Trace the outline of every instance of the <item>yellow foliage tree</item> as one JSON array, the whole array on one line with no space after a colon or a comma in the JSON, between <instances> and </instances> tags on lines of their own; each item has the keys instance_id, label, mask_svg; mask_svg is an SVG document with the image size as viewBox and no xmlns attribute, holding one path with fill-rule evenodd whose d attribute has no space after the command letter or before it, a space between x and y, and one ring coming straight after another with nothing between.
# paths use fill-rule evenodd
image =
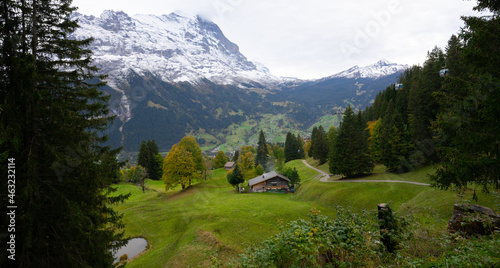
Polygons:
<instances>
[{"instance_id":1,"label":"yellow foliage tree","mask_svg":"<svg viewBox=\"0 0 500 268\"><path fill-rule=\"evenodd\" d=\"M163 174L162 178L164 181L166 190L171 189L180 184L184 191L186 187L192 179L192 178L197 176L197 167L194 161L191 153L183 147L176 144L171 148L168 154L165 158L163 164Z\"/></svg>"},{"instance_id":2,"label":"yellow foliage tree","mask_svg":"<svg viewBox=\"0 0 500 268\"><path fill-rule=\"evenodd\" d=\"M249 151L244 154L241 154L239 164L241 172L243 175L245 179L247 179L251 178L254 174L253 169L255 165L255 154L250 151Z\"/></svg>"},{"instance_id":3,"label":"yellow foliage tree","mask_svg":"<svg viewBox=\"0 0 500 268\"><path fill-rule=\"evenodd\" d=\"M224 167L224 165L228 162L228 158L223 151L219 151L216 156L214 160L214 164L216 168L220 168Z\"/></svg>"}]
</instances>

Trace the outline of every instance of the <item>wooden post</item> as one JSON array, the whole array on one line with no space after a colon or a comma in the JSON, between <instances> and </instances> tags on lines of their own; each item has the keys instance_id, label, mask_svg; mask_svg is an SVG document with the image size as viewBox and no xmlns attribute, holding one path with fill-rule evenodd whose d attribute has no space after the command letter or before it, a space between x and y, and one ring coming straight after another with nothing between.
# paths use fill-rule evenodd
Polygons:
<instances>
[{"instance_id":1,"label":"wooden post","mask_svg":"<svg viewBox=\"0 0 500 268\"><path fill-rule=\"evenodd\" d=\"M398 230L397 229L397 223L394 218L393 213L389 205L389 204L382 203L378 205L378 216L380 231L383 243L387 250L392 253L395 249L398 244L394 231Z\"/></svg>"}]
</instances>

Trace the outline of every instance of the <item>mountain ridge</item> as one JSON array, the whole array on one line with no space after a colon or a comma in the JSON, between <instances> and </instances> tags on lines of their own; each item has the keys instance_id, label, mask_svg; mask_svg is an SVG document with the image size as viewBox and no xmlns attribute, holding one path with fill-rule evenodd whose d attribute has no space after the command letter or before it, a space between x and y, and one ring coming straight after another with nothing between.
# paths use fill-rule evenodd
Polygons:
<instances>
[{"instance_id":1,"label":"mountain ridge","mask_svg":"<svg viewBox=\"0 0 500 268\"><path fill-rule=\"evenodd\" d=\"M252 129L266 122L278 122L283 131L304 131L319 120L348 105L359 109L369 104L378 92L397 80L397 76L405 66L382 60L365 67L354 67L331 76L313 80L303 80L291 78L277 78L263 65L249 60L239 51L239 47L228 39L217 25L198 16L187 17L174 13L160 16L150 15L138 15L130 16L123 12L107 10L98 17L76 13L72 16L79 21L80 27L71 37L80 39L93 37L94 41L89 47L94 53L95 63L107 77L108 86L102 90L111 96L110 112L118 117L106 133L110 135L110 145L123 146L126 151L136 151L142 140L155 139L163 152L186 135L202 135L207 142L201 145L212 148L229 142L231 135L236 141L242 138L250 143L252 133L246 132L240 137L241 133L232 126L250 122ZM273 135L287 135L280 130Z\"/></svg>"}]
</instances>

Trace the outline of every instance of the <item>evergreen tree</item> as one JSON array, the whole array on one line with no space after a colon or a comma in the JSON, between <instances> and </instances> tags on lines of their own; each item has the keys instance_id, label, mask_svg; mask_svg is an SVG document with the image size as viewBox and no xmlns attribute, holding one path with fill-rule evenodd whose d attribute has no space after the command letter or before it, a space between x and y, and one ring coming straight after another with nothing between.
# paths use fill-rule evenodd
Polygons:
<instances>
[{"instance_id":1,"label":"evergreen tree","mask_svg":"<svg viewBox=\"0 0 500 268\"><path fill-rule=\"evenodd\" d=\"M373 160L380 163L381 162L382 150L382 146L383 142L381 138L382 126L382 121L380 120L376 120L378 121L375 121L371 135L370 142L370 148L371 156Z\"/></svg>"},{"instance_id":2,"label":"evergreen tree","mask_svg":"<svg viewBox=\"0 0 500 268\"><path fill-rule=\"evenodd\" d=\"M500 1L486 0L478 0L478 5L473 9L481 11L488 9L494 15L482 17L464 17L465 26L459 38L462 44L455 44L454 49L460 53L453 55L459 58L465 72L450 73L450 77L445 79L445 85L436 96L442 108L436 120L436 130L439 134L438 145L438 151L443 164L431 178L437 187L447 189L451 187L462 190L472 183L482 186L484 191L500 188L500 125L497 120L500 116L500 67L498 63L500 59Z\"/></svg>"},{"instance_id":3,"label":"evergreen tree","mask_svg":"<svg viewBox=\"0 0 500 268\"><path fill-rule=\"evenodd\" d=\"M259 134L259 139L257 149L257 153L255 161L256 165L261 165L264 170L267 170L268 154L269 154L268 150L265 136L263 131L261 130Z\"/></svg>"},{"instance_id":4,"label":"evergreen tree","mask_svg":"<svg viewBox=\"0 0 500 268\"><path fill-rule=\"evenodd\" d=\"M441 91L442 79L438 74L440 70L445 65L445 56L441 49L436 47L429 53L422 69L411 86L409 93L408 105L410 129L412 132L411 136L412 136L415 143L421 142L427 140L432 140L433 136L430 126L430 122L435 119L438 111L438 105L436 100L433 96L434 92ZM405 111L397 111L402 115L406 115Z\"/></svg>"},{"instance_id":5,"label":"evergreen tree","mask_svg":"<svg viewBox=\"0 0 500 268\"><path fill-rule=\"evenodd\" d=\"M299 136L301 135L297 134L297 145L298 155L298 159L302 159L305 158L305 151L303 147L304 145L304 140Z\"/></svg>"},{"instance_id":6,"label":"evergreen tree","mask_svg":"<svg viewBox=\"0 0 500 268\"><path fill-rule=\"evenodd\" d=\"M148 162L150 161L149 157L150 157L149 153L147 152L148 148L147 149L146 141L142 141L140 147L139 152L137 158L137 164L143 166L143 167L147 167Z\"/></svg>"},{"instance_id":7,"label":"evergreen tree","mask_svg":"<svg viewBox=\"0 0 500 268\"><path fill-rule=\"evenodd\" d=\"M313 133L311 141L311 145L310 154L315 160L319 160L320 161L320 165L326 163L328 158L329 152L328 140L327 135L325 131L321 125L319 127L315 128L316 130L315 132L313 128Z\"/></svg>"},{"instance_id":8,"label":"evergreen tree","mask_svg":"<svg viewBox=\"0 0 500 268\"><path fill-rule=\"evenodd\" d=\"M285 168L282 173L285 177L289 178L291 183L291 187L295 187L295 185L300 183L301 181L300 176L296 168L294 167L293 169L289 168Z\"/></svg>"},{"instance_id":9,"label":"evergreen tree","mask_svg":"<svg viewBox=\"0 0 500 268\"><path fill-rule=\"evenodd\" d=\"M284 148L285 154L285 162L291 161L299 158L300 154L299 150L300 150L298 145L297 143L297 139L293 133L289 132L288 132L286 137L285 144L285 150Z\"/></svg>"},{"instance_id":10,"label":"evergreen tree","mask_svg":"<svg viewBox=\"0 0 500 268\"><path fill-rule=\"evenodd\" d=\"M7 174L5 160L15 164L16 170L16 260L0 259L0 267L110 267L114 261L110 250L124 244L111 242L123 239L121 216L111 209L108 205L123 201L127 196L109 194L116 190L110 186L121 164L116 161L117 151L101 145L107 138L99 134L112 122L107 106L108 98L98 88L104 84L97 81L104 78L96 76L97 68L91 66L91 51L85 48L92 40L67 40L67 35L75 31L79 25L70 16L74 9L69 0L51 1L29 1L7 0L1 2L0 13L0 58L0 133L0 149L2 174ZM6 253L5 243L1 250Z\"/></svg>"},{"instance_id":11,"label":"evergreen tree","mask_svg":"<svg viewBox=\"0 0 500 268\"><path fill-rule=\"evenodd\" d=\"M347 177L364 173L369 172L373 169L373 163L369 155L368 140L369 135L362 117L361 113L356 116L349 105L345 111L343 120L340 125L338 132L334 140L333 149L330 155L329 164L331 173L336 174L341 174Z\"/></svg>"},{"instance_id":12,"label":"evergreen tree","mask_svg":"<svg viewBox=\"0 0 500 268\"><path fill-rule=\"evenodd\" d=\"M238 161L239 157L240 154L238 150L236 150L232 158L232 162L236 162L235 163Z\"/></svg>"},{"instance_id":13,"label":"evergreen tree","mask_svg":"<svg viewBox=\"0 0 500 268\"><path fill-rule=\"evenodd\" d=\"M332 146L336 135L337 133L337 129L333 126L331 126L327 134L327 139L329 150L330 151L332 150Z\"/></svg>"},{"instance_id":14,"label":"evergreen tree","mask_svg":"<svg viewBox=\"0 0 500 268\"><path fill-rule=\"evenodd\" d=\"M242 173L237 163L232 171L233 172L228 172L227 179L230 184L234 187L238 187L239 184L244 182L245 181Z\"/></svg>"},{"instance_id":15,"label":"evergreen tree","mask_svg":"<svg viewBox=\"0 0 500 268\"><path fill-rule=\"evenodd\" d=\"M314 141L318 139L317 137L318 135L318 128L315 126L312 131L311 138L311 145L309 149L308 156L314 158L316 150L315 145L317 144Z\"/></svg>"},{"instance_id":16,"label":"evergreen tree","mask_svg":"<svg viewBox=\"0 0 500 268\"><path fill-rule=\"evenodd\" d=\"M157 155L159 154L159 150L155 140L148 140L147 142L145 141L142 142L140 148L137 160L137 164L143 166L146 170L147 173L150 179L157 180L161 179L162 173L162 162L159 162Z\"/></svg>"},{"instance_id":17,"label":"evergreen tree","mask_svg":"<svg viewBox=\"0 0 500 268\"><path fill-rule=\"evenodd\" d=\"M282 148L276 144L274 145L273 146L273 155L275 166L274 165L274 170L279 173L282 171L285 161L285 154L283 148Z\"/></svg>"}]
</instances>

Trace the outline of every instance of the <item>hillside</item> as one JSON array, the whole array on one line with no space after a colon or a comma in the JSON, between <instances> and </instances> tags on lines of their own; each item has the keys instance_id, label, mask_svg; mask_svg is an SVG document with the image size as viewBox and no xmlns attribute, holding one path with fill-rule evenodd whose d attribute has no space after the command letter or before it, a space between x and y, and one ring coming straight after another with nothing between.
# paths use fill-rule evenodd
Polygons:
<instances>
[{"instance_id":1,"label":"hillside","mask_svg":"<svg viewBox=\"0 0 500 268\"><path fill-rule=\"evenodd\" d=\"M118 184L119 193L132 192L132 197L122 205L115 206L117 210L124 213L125 229L127 235L131 237L144 237L150 242L150 248L143 254L130 262L126 267L191 267L195 266L210 267L211 263L210 258L215 258L223 265L228 264L249 246L258 244L280 231L281 225L300 218L306 218L309 210L314 207L324 215L331 216L336 215L336 204L351 208L353 212L372 211L369 215L375 216L374 212L378 203L387 202L401 215L408 215L415 226L419 226L420 230L416 237L427 239L425 232L441 235L452 212L453 204L458 198L455 193L436 190L429 187L396 183L326 183L313 179L318 173L306 167L300 160L288 162L287 166L297 168L302 179L303 184L296 194L236 194L233 188L227 183L224 170L215 170L212 179L195 185L184 192L177 190L164 192L163 182L148 181L149 190L144 194L140 191L139 187L128 184ZM434 171L431 167L404 175L408 179L420 181L426 177L421 175ZM482 204L493 207L496 202L489 196L481 195L479 200ZM374 176L385 176L380 168ZM397 174L387 179L401 179Z\"/></svg>"}]
</instances>

